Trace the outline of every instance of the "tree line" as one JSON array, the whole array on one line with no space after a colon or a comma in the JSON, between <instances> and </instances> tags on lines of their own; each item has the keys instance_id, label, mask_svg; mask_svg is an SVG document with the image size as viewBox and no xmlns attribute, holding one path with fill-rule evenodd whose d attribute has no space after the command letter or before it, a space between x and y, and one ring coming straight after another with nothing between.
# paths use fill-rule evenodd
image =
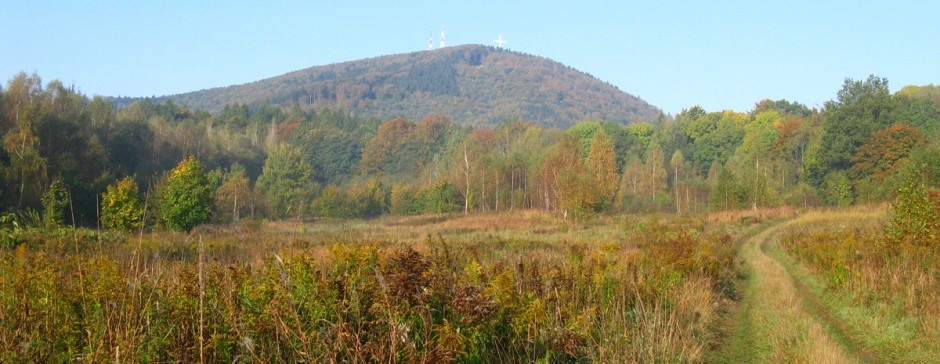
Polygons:
<instances>
[{"instance_id":1,"label":"tree line","mask_svg":"<svg viewBox=\"0 0 940 364\"><path fill-rule=\"evenodd\" d=\"M940 123L940 86L909 86L891 94L886 79L872 76L864 80L847 79L834 99L817 109L784 100L762 100L747 112L705 110L696 105L673 116L662 115L656 120L625 125L604 121L583 121L565 131L510 117L492 128L455 125L446 115L434 114L419 120L363 118L342 110L232 104L215 114L165 102L142 101L119 109L107 97L88 97L56 80L43 86L38 76L20 73L0 89L0 178L0 209L8 214L4 221L31 216L47 225L70 224L131 230L143 227L186 230L205 222L226 223L259 218L375 217L383 214L470 213L539 208L578 218L617 211L692 214L723 210L776 206L842 206L888 200L911 169L916 169L934 187L940 179L940 148L935 141Z\"/></svg>"}]
</instances>

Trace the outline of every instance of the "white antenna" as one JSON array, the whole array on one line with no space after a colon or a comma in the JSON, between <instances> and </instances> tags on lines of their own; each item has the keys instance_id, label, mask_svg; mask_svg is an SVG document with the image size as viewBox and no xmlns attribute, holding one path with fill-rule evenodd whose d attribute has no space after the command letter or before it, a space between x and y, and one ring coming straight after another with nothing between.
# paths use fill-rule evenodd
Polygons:
<instances>
[{"instance_id":1,"label":"white antenna","mask_svg":"<svg viewBox=\"0 0 940 364\"><path fill-rule=\"evenodd\" d=\"M444 48L445 46L445 33L443 25L441 28L441 35L440 44L440 48Z\"/></svg>"},{"instance_id":2,"label":"white antenna","mask_svg":"<svg viewBox=\"0 0 940 364\"><path fill-rule=\"evenodd\" d=\"M433 33L429 33L429 37L428 50L433 50Z\"/></svg>"},{"instance_id":3,"label":"white antenna","mask_svg":"<svg viewBox=\"0 0 940 364\"><path fill-rule=\"evenodd\" d=\"M504 44L508 43L508 41L503 39L501 33L498 37L498 39L493 41L494 42L497 44L497 48L502 48Z\"/></svg>"}]
</instances>

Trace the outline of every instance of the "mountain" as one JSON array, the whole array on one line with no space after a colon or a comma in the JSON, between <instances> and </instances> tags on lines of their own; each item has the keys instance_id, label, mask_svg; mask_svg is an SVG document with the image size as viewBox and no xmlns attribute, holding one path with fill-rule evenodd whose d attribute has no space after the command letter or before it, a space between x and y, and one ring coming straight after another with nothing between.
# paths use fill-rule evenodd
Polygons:
<instances>
[{"instance_id":1,"label":"mountain","mask_svg":"<svg viewBox=\"0 0 940 364\"><path fill-rule=\"evenodd\" d=\"M518 117L548 126L567 127L579 121L601 119L625 124L638 121L654 121L660 113L659 109L596 78L546 58L479 45L464 45L433 50L386 56L310 68L255 82L161 97L155 101L169 100L192 108L218 112L227 104L238 103L256 106L265 102L286 107L339 107L363 116L375 116L383 119L401 115L411 119L419 119L434 113L444 114L458 123L478 126L495 124L508 117Z\"/></svg>"}]
</instances>

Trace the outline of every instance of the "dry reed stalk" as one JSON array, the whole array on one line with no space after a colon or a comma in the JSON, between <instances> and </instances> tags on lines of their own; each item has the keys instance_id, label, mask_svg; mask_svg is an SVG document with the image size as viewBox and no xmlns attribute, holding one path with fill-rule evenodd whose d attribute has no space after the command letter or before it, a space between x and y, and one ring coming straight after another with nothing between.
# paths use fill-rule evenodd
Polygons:
<instances>
[{"instance_id":1,"label":"dry reed stalk","mask_svg":"<svg viewBox=\"0 0 940 364\"><path fill-rule=\"evenodd\" d=\"M204 266L204 246L202 237L200 234L199 239L198 276L199 294L199 347L200 363L205 363L204 342L204 301L205 291L203 274Z\"/></svg>"}]
</instances>

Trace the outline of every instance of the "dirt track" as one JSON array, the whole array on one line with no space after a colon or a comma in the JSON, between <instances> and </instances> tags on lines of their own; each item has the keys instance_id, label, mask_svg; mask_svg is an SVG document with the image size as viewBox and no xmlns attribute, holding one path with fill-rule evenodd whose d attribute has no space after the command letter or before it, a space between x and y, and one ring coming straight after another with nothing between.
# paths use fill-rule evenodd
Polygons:
<instances>
[{"instance_id":1,"label":"dirt track","mask_svg":"<svg viewBox=\"0 0 940 364\"><path fill-rule=\"evenodd\" d=\"M748 238L742 246L740 257L748 275L744 290L744 297L735 320L734 334L727 352L720 361L730 362L819 363L858 363L874 361L868 353L854 349L843 334L840 326L826 312L824 307L801 281L794 278L784 265L771 254L778 235L791 221L774 225Z\"/></svg>"}]
</instances>

